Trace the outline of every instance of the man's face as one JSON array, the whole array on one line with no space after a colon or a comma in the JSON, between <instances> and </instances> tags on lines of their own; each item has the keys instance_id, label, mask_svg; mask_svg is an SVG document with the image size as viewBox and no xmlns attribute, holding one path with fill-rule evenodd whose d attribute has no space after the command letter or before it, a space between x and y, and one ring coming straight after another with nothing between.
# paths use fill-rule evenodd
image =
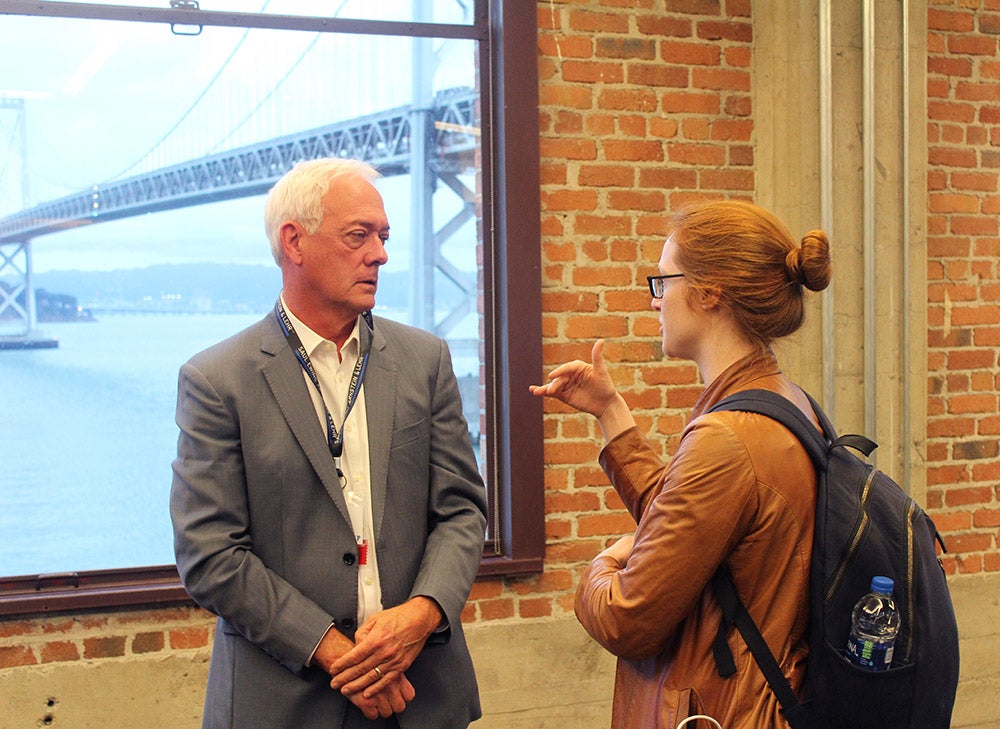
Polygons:
<instances>
[{"instance_id":1,"label":"man's face","mask_svg":"<svg viewBox=\"0 0 1000 729\"><path fill-rule=\"evenodd\" d=\"M385 248L389 235L389 225L381 196L372 184L360 178L346 178L333 181L323 200L325 218L314 235L303 231L301 239L302 267L309 288L308 295L324 308L351 319L374 307L379 267L387 262L388 258Z\"/></svg>"}]
</instances>

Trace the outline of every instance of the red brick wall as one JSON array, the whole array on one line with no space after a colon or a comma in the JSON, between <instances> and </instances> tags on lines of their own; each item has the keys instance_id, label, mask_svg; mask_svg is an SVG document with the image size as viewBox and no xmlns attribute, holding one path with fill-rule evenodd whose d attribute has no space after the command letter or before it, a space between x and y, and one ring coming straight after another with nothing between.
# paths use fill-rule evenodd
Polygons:
<instances>
[{"instance_id":1,"label":"red brick wall","mask_svg":"<svg viewBox=\"0 0 1000 729\"><path fill-rule=\"evenodd\" d=\"M666 211L693 197L752 197L755 185L751 89L752 29L749 0L576 0L569 2L538 0L542 235L543 357L546 371L568 359L588 358L593 340L604 337L613 374L643 428L677 435L700 389L693 364L662 362L656 317L650 308L645 276L654 273L663 242ZM576 573L607 543L635 527L595 461L602 441L591 419L547 401L545 424L547 542L545 575L508 581L485 581L476 585L466 615L471 619L526 618L571 612ZM665 455L673 443L663 438Z\"/></svg>"},{"instance_id":2,"label":"red brick wall","mask_svg":"<svg viewBox=\"0 0 1000 729\"><path fill-rule=\"evenodd\" d=\"M937 1L928 13L928 229L929 377L927 469L928 500L938 524L945 532L951 555L946 564L950 572L969 573L1000 570L1000 552L997 541L1000 530L1000 404L1000 361L1000 132L1000 0Z\"/></svg>"}]
</instances>

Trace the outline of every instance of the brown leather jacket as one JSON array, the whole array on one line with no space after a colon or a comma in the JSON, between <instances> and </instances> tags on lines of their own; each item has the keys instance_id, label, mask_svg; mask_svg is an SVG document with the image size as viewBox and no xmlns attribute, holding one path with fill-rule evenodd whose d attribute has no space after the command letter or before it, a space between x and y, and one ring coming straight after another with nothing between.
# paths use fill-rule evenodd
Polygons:
<instances>
[{"instance_id":1,"label":"brown leather jacket","mask_svg":"<svg viewBox=\"0 0 1000 729\"><path fill-rule=\"evenodd\" d=\"M790 398L815 422L815 416L802 392L782 374L772 352L762 351L738 361L712 382L699 399L669 467L634 427L613 439L601 452L600 463L638 524L626 564L602 552L583 574L576 595L576 614L587 632L618 658L612 718L613 729L671 729L690 714L709 714L726 729L788 729L775 699L741 638L734 632L728 640L737 664L736 676L720 679L710 648L722 616L708 582L721 563L730 566L738 592L795 689L801 688L807 652L808 579L814 523L816 477L804 448L786 428L762 415L738 412L705 413L713 404L733 392L753 388L768 389Z\"/></svg>"}]
</instances>

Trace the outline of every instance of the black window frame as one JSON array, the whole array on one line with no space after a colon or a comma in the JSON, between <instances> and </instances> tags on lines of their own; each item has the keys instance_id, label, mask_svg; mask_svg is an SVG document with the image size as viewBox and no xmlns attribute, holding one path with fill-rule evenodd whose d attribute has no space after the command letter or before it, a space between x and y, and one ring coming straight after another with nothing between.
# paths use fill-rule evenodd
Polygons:
<instances>
[{"instance_id":1,"label":"black window frame","mask_svg":"<svg viewBox=\"0 0 1000 729\"><path fill-rule=\"evenodd\" d=\"M539 573L544 567L544 507L542 405L527 389L541 374L541 285L537 52L537 22L533 6L528 12L519 0L475 0L473 26L216 12L45 1L0 0L0 14L176 24L435 37L458 37L479 40L483 128L483 184L482 239L486 252L483 269L486 315L491 321L484 343L488 437L487 486L490 490L491 524L479 575L487 577ZM0 578L0 616L176 603L188 600L174 565L166 565ZM164 464L164 489L169 487L169 464Z\"/></svg>"}]
</instances>

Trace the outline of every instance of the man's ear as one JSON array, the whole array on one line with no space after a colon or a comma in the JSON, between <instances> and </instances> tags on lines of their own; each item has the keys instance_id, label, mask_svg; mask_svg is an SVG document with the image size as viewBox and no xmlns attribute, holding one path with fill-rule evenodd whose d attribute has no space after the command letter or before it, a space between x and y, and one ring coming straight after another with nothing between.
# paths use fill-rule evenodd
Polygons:
<instances>
[{"instance_id":1,"label":"man's ear","mask_svg":"<svg viewBox=\"0 0 1000 729\"><path fill-rule=\"evenodd\" d=\"M302 260L301 242L304 231L299 224L293 221L287 221L281 225L279 232L279 238L282 250L283 258L296 265L301 264Z\"/></svg>"}]
</instances>

